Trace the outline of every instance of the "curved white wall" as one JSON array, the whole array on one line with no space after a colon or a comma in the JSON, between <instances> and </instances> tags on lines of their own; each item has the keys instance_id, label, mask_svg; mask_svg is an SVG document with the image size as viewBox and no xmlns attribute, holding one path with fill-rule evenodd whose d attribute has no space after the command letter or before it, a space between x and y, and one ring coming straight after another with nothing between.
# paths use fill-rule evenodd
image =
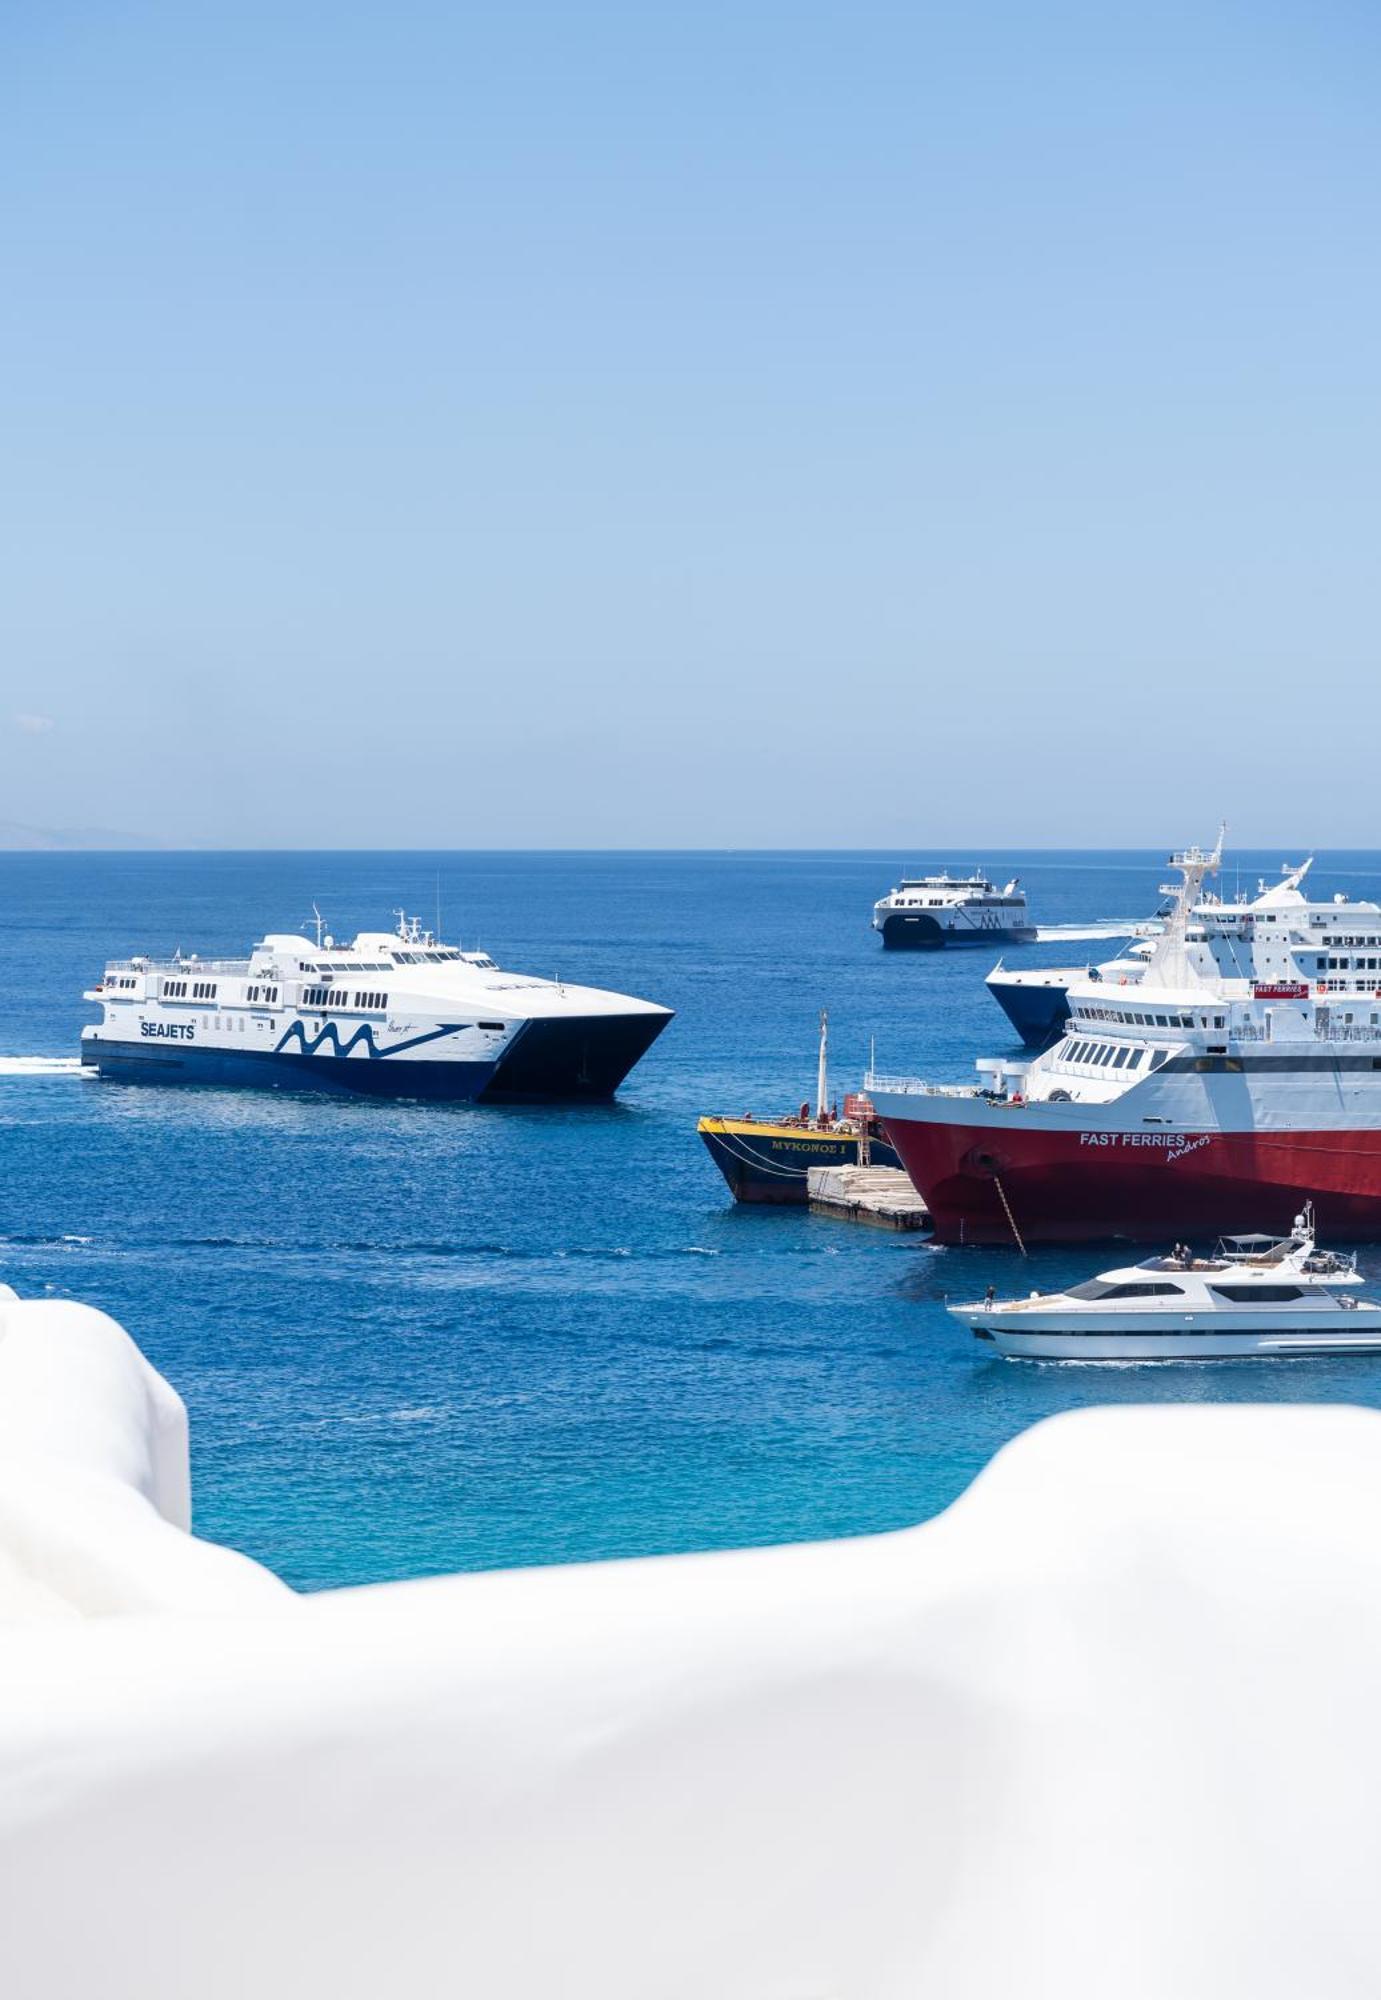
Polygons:
<instances>
[{"instance_id":1,"label":"curved white wall","mask_svg":"<svg viewBox=\"0 0 1381 2000\"><path fill-rule=\"evenodd\" d=\"M902 1534L816 1546L456 1578L298 1599L254 1566L185 1537L181 1406L112 1323L75 1307L7 1307L0 1342L3 1586L0 1641L0 1986L22 2000L354 2000L445 1994L637 2000L772 1996L1291 1996L1373 1995L1381 1986L1381 1926L1374 1890L1381 1850L1381 1417L1348 1409L1187 1408L1091 1412L1041 1425L1008 1448L943 1518Z\"/></svg>"}]
</instances>

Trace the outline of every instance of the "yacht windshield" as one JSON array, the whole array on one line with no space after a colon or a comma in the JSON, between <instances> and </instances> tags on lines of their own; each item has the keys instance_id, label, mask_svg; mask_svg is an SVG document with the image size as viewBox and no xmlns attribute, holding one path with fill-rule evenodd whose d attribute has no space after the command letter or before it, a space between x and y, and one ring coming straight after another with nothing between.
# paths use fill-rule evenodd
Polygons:
<instances>
[{"instance_id":1,"label":"yacht windshield","mask_svg":"<svg viewBox=\"0 0 1381 2000\"><path fill-rule=\"evenodd\" d=\"M1177 1284L1161 1281L1115 1282L1094 1279L1069 1289L1067 1296L1085 1300L1125 1299L1175 1295L1182 1296L1184 1288Z\"/></svg>"}]
</instances>

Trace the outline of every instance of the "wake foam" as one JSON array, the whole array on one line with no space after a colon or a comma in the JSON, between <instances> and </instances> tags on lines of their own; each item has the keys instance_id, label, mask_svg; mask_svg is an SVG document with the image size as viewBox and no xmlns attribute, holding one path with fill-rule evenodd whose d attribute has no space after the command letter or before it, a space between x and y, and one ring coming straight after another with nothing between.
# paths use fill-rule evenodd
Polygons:
<instances>
[{"instance_id":1,"label":"wake foam","mask_svg":"<svg viewBox=\"0 0 1381 2000\"><path fill-rule=\"evenodd\" d=\"M1143 919L1114 920L1108 919L1093 925L1070 925L1038 926L1037 942L1086 941L1158 935L1160 927L1150 925Z\"/></svg>"},{"instance_id":2,"label":"wake foam","mask_svg":"<svg viewBox=\"0 0 1381 2000\"><path fill-rule=\"evenodd\" d=\"M0 1076L30 1077L41 1076L75 1076L82 1073L84 1067L78 1057L52 1057L33 1055L0 1056Z\"/></svg>"}]
</instances>

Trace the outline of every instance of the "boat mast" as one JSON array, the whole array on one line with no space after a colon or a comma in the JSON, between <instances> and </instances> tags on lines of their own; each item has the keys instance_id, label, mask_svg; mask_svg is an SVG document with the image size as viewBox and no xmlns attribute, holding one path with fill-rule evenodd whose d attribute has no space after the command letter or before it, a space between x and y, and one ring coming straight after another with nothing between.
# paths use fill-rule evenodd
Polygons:
<instances>
[{"instance_id":1,"label":"boat mast","mask_svg":"<svg viewBox=\"0 0 1381 2000\"><path fill-rule=\"evenodd\" d=\"M817 1084L817 1121L823 1119L827 1108L827 1069L828 1013L823 1008L820 1015L820 1035Z\"/></svg>"}]
</instances>

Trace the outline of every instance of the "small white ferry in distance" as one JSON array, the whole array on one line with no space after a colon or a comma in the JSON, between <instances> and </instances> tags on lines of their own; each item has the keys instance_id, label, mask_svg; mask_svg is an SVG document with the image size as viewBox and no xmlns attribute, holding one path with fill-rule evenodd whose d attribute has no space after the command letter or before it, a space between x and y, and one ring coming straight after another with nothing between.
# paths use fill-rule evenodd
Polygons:
<instances>
[{"instance_id":1,"label":"small white ferry in distance","mask_svg":"<svg viewBox=\"0 0 1381 2000\"><path fill-rule=\"evenodd\" d=\"M976 871L968 877L952 877L947 873L907 878L874 905L872 923L888 949L934 950L952 946L1035 941L1038 932L1029 922L1026 896L1015 877L999 891L983 873Z\"/></svg>"},{"instance_id":2,"label":"small white ferry in distance","mask_svg":"<svg viewBox=\"0 0 1381 2000\"><path fill-rule=\"evenodd\" d=\"M1316 1248L1314 1211L1307 1203L1288 1237L1230 1236L1221 1239L1212 1257L1198 1259L1185 1249L1107 1272L1065 1291L951 1306L949 1312L1006 1357L1089 1362L1199 1361L1271 1356L1381 1353L1381 1307L1355 1294L1360 1281L1355 1258Z\"/></svg>"},{"instance_id":3,"label":"small white ferry in distance","mask_svg":"<svg viewBox=\"0 0 1381 2000\"><path fill-rule=\"evenodd\" d=\"M269 934L244 959L133 958L108 965L101 982L83 996L102 1007L102 1021L82 1031L81 1061L105 1078L128 1082L191 1083L294 1089L326 1089L405 1098L500 1101L608 1099L671 1019L672 1011L639 998L501 970L487 954L446 945L400 912L395 932L361 932L349 946L326 936Z\"/></svg>"}]
</instances>

